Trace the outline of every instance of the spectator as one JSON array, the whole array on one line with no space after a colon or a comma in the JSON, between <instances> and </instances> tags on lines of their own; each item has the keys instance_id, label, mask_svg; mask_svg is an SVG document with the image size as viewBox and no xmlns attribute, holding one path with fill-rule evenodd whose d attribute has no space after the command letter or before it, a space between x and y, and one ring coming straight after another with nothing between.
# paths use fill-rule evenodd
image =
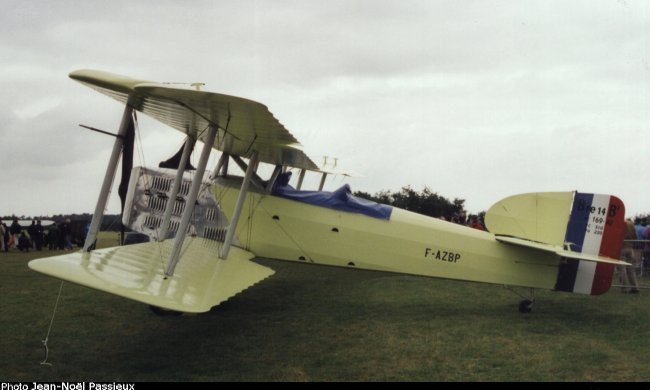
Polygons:
<instances>
[{"instance_id":1,"label":"spectator","mask_svg":"<svg viewBox=\"0 0 650 390\"><path fill-rule=\"evenodd\" d=\"M23 251L29 252L31 245L30 239L29 239L27 235L24 231L22 232L21 232L19 237L18 240L18 246L17 244L18 249L22 252Z\"/></svg>"},{"instance_id":2,"label":"spectator","mask_svg":"<svg viewBox=\"0 0 650 390\"><path fill-rule=\"evenodd\" d=\"M61 249L63 248L59 246L60 238L60 232L56 224L55 224L49 229L48 234L48 249L51 250L57 249Z\"/></svg>"},{"instance_id":3,"label":"spectator","mask_svg":"<svg viewBox=\"0 0 650 390\"><path fill-rule=\"evenodd\" d=\"M622 286L622 292L635 294L639 293L637 277L636 276L636 269L639 265L640 261L640 252L637 248L636 250L633 242L625 242L621 254L621 260L625 261L633 265L630 266L618 266L618 272ZM626 220L627 228L627 232L626 230L625 240L636 240L636 231L634 223L630 220Z\"/></svg>"},{"instance_id":4,"label":"spectator","mask_svg":"<svg viewBox=\"0 0 650 390\"><path fill-rule=\"evenodd\" d=\"M471 218L471 221L469 226L475 229L481 230L485 230L484 226L483 225L480 221L478 216L477 215L473 215L469 218Z\"/></svg>"},{"instance_id":5,"label":"spectator","mask_svg":"<svg viewBox=\"0 0 650 390\"><path fill-rule=\"evenodd\" d=\"M4 246L4 251L8 253L9 248L10 234L9 228L5 223L0 220L0 224L2 227L4 233L1 239L2 239Z\"/></svg>"},{"instance_id":6,"label":"spectator","mask_svg":"<svg viewBox=\"0 0 650 390\"><path fill-rule=\"evenodd\" d=\"M33 238L34 244L36 250L41 251L43 246L44 229L42 225L42 223L40 219L38 219L36 223L35 234Z\"/></svg>"},{"instance_id":7,"label":"spectator","mask_svg":"<svg viewBox=\"0 0 650 390\"><path fill-rule=\"evenodd\" d=\"M82 243L85 243L86 239L90 229L91 222L87 222L84 227L82 232L83 236Z\"/></svg>"},{"instance_id":8,"label":"spectator","mask_svg":"<svg viewBox=\"0 0 650 390\"><path fill-rule=\"evenodd\" d=\"M646 241L644 246L642 242L639 244L643 245L643 256L644 266L650 266L650 225L646 225L646 226L643 231L643 234L641 238L642 239Z\"/></svg>"},{"instance_id":9,"label":"spectator","mask_svg":"<svg viewBox=\"0 0 650 390\"><path fill-rule=\"evenodd\" d=\"M36 229L36 220L32 220L31 224L28 228L27 231L32 245L32 249L35 249L35 239L37 234Z\"/></svg>"},{"instance_id":10,"label":"spectator","mask_svg":"<svg viewBox=\"0 0 650 390\"><path fill-rule=\"evenodd\" d=\"M68 218L63 222L61 223L60 228L60 233L62 237L64 245L65 250L72 250L72 233L70 223L70 219Z\"/></svg>"},{"instance_id":11,"label":"spectator","mask_svg":"<svg viewBox=\"0 0 650 390\"><path fill-rule=\"evenodd\" d=\"M5 230L5 226L1 219L0 220L0 251L5 252L6 250Z\"/></svg>"},{"instance_id":12,"label":"spectator","mask_svg":"<svg viewBox=\"0 0 650 390\"><path fill-rule=\"evenodd\" d=\"M22 228L18 222L18 220L15 216L11 225L10 228L11 241L10 246L12 248L16 248L18 244L20 233L21 235L22 229Z\"/></svg>"},{"instance_id":13,"label":"spectator","mask_svg":"<svg viewBox=\"0 0 650 390\"><path fill-rule=\"evenodd\" d=\"M646 218L642 218L636 217L635 222L636 240L644 240L644 234L646 229L647 223ZM648 249L644 250L644 246L643 242L635 242L634 248L639 250L643 252L641 261L643 262L644 266L648 266L647 262L650 261L648 257L650 253L646 253Z\"/></svg>"},{"instance_id":14,"label":"spectator","mask_svg":"<svg viewBox=\"0 0 650 390\"><path fill-rule=\"evenodd\" d=\"M637 239L641 240L643 237L644 232L647 222L645 218L641 218L637 217L635 220L635 227Z\"/></svg>"}]
</instances>

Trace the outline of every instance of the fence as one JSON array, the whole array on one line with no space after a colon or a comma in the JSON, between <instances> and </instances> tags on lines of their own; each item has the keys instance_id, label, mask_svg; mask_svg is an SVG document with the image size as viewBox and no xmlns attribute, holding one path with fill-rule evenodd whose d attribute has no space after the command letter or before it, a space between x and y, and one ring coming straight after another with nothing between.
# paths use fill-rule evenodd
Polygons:
<instances>
[{"instance_id":1,"label":"fence","mask_svg":"<svg viewBox=\"0 0 650 390\"><path fill-rule=\"evenodd\" d=\"M639 284L638 288L646 288L650 289L650 279L644 285L644 276L650 275L650 240L625 240L622 250L622 260L631 263L635 271ZM619 274L621 268L617 266L615 278L613 282L613 287L633 287L631 286L623 286Z\"/></svg>"}]
</instances>

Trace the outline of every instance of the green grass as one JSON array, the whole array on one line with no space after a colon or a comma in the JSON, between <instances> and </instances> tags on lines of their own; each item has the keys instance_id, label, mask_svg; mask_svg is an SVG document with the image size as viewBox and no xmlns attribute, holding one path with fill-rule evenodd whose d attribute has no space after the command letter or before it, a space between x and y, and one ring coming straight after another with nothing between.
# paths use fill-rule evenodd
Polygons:
<instances>
[{"instance_id":1,"label":"green grass","mask_svg":"<svg viewBox=\"0 0 650 390\"><path fill-rule=\"evenodd\" d=\"M41 341L47 333L60 282L27 269L26 263L33 258L62 252L0 253L0 378L4 381L114 380L133 381L327 381L338 380L383 381L648 381L650 372L647 356L650 346L650 290L634 295L622 294L615 288L600 298L539 290L535 310L524 316L517 311L518 297L499 286L486 285L262 260L258 262L275 269L277 274L205 314L176 317L157 317L144 305L65 282L48 344L50 366L40 364L46 355ZM102 241L113 245L115 237L111 234Z\"/></svg>"}]
</instances>

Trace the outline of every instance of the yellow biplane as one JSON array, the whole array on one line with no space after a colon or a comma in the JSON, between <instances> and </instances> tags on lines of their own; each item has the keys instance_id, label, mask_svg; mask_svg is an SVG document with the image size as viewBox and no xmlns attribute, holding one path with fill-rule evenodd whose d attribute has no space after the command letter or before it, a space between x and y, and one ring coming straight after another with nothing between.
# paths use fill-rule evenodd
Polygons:
<instances>
[{"instance_id":1,"label":"yellow biplane","mask_svg":"<svg viewBox=\"0 0 650 390\"><path fill-rule=\"evenodd\" d=\"M333 192L322 191L322 183L329 171L316 165L302 150L296 139L263 104L242 98L125 77L100 71L81 70L70 73L71 78L126 104L83 251L30 261L32 270L174 312L204 312L275 273L272 269L250 261L256 257L314 264L489 283L531 289L518 306L523 313L532 310L534 288L597 295L609 290L615 265L629 265L619 259L625 228L623 203L615 196L572 192L547 192L516 195L499 201L487 211L485 232L354 197L347 184ZM120 156L132 154L135 111L139 111L187 135L186 141L174 164L176 171L131 167L132 162L122 161L125 202L123 222L132 229L152 236L151 242L103 249L93 249ZM187 176L188 159L197 140L211 147L204 147L192 179ZM308 191L301 189L306 171L315 171L322 175L320 190ZM211 173L206 175L208 158L213 148L223 152ZM259 163L266 163L275 167L268 178L259 177ZM245 174L241 177L229 173L229 162L234 162ZM291 170L299 172L298 183L291 186Z\"/></svg>"}]
</instances>

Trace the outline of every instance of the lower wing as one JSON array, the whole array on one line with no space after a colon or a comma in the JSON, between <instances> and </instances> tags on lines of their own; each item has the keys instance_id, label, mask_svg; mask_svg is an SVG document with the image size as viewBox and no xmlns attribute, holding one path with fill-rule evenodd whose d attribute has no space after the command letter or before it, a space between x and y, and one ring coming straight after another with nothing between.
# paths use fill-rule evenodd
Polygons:
<instances>
[{"instance_id":1,"label":"lower wing","mask_svg":"<svg viewBox=\"0 0 650 390\"><path fill-rule=\"evenodd\" d=\"M233 246L227 260L218 259L218 242L195 237L186 237L181 254L183 261L179 262L173 277L165 277L165 269L173 241L154 242L95 250L91 252L77 252L64 255L34 260L28 263L31 269L58 278L158 307L183 312L207 312L213 307L262 280L274 274L273 270L250 261L255 256L251 253Z\"/></svg>"}]
</instances>

